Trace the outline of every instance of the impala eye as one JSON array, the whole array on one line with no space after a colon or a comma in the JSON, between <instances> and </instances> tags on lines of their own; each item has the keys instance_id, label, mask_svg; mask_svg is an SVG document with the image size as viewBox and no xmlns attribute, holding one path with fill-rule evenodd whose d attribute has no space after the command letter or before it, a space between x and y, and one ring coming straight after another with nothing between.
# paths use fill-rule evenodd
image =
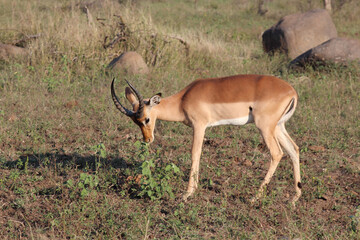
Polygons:
<instances>
[{"instance_id":1,"label":"impala eye","mask_svg":"<svg viewBox=\"0 0 360 240\"><path fill-rule=\"evenodd\" d=\"M148 118L145 119L145 124L148 124L150 121L150 119Z\"/></svg>"}]
</instances>

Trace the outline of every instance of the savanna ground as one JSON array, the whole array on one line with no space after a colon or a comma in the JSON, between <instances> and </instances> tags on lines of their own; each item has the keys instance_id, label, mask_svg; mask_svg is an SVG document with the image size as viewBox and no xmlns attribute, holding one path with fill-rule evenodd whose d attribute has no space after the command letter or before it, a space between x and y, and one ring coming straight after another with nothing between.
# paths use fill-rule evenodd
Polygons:
<instances>
[{"instance_id":1,"label":"savanna ground","mask_svg":"<svg viewBox=\"0 0 360 240\"><path fill-rule=\"evenodd\" d=\"M322 1L273 0L265 4L266 15L258 15L257 1L238 0L178 1L103 1L102 5L89 8L93 18L91 22L76 1L24 0L0 0L0 42L21 44L31 51L30 59L0 61L0 238L7 239L360 239L360 233L360 108L360 72L357 65L343 66L332 65L296 72L287 69L288 60L281 53L270 56L263 53L259 37L261 33L285 15L322 7ZM257 129L252 125L241 127L215 127L207 130L202 157L200 175L200 186L194 197L185 203L178 200L186 188L190 167L191 129L180 123L157 122L154 143L150 146L141 143L141 133L137 126L115 108L110 97L110 83L114 74L106 73L106 66L112 58L127 50L135 50L143 56L151 70L149 76L128 77L146 98L161 91L165 97L176 92L195 79L248 73L276 75L291 83L300 95L297 112L287 124L287 129L300 148L303 194L293 209L287 201L294 195L292 169L288 155L282 160L263 198L251 206L249 200L256 192L267 170L270 156ZM360 39L360 3L356 0L335 0L333 4L333 20L340 36ZM118 79L116 89L124 103L124 75L115 74ZM37 34L41 37L23 42L18 40ZM107 47L116 36L122 36L123 40Z\"/></svg>"}]
</instances>

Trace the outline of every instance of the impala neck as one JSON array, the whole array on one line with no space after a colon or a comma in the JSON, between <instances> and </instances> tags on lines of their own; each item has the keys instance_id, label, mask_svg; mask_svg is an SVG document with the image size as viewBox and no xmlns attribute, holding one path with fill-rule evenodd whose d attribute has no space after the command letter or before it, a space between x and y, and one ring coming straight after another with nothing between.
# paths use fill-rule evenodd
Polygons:
<instances>
[{"instance_id":1,"label":"impala neck","mask_svg":"<svg viewBox=\"0 0 360 240\"><path fill-rule=\"evenodd\" d=\"M154 107L153 106L153 111L156 111L157 119L161 120L170 121L181 121L181 122L185 120L185 116L181 106L181 98L183 94L179 93L162 99L160 103Z\"/></svg>"}]
</instances>

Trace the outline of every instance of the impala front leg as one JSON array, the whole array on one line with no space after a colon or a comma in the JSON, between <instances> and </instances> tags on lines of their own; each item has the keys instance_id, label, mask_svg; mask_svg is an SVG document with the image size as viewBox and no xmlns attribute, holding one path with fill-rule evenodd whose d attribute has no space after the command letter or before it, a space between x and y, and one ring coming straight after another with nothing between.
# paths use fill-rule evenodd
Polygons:
<instances>
[{"instance_id":1,"label":"impala front leg","mask_svg":"<svg viewBox=\"0 0 360 240\"><path fill-rule=\"evenodd\" d=\"M188 186L187 190L183 196L183 200L186 201L188 197L190 197L195 191L197 189L199 176L199 169L200 159L205 131L205 127L194 127L193 130L193 135L192 156L192 163L189 180Z\"/></svg>"}]
</instances>

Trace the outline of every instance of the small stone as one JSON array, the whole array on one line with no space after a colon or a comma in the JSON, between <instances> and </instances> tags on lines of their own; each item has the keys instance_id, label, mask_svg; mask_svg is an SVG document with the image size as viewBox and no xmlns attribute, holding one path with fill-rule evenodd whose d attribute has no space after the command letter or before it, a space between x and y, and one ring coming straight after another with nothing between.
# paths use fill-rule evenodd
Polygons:
<instances>
[{"instance_id":1,"label":"small stone","mask_svg":"<svg viewBox=\"0 0 360 240\"><path fill-rule=\"evenodd\" d=\"M249 167L253 165L253 163L249 160L244 160L242 163L242 165Z\"/></svg>"}]
</instances>

